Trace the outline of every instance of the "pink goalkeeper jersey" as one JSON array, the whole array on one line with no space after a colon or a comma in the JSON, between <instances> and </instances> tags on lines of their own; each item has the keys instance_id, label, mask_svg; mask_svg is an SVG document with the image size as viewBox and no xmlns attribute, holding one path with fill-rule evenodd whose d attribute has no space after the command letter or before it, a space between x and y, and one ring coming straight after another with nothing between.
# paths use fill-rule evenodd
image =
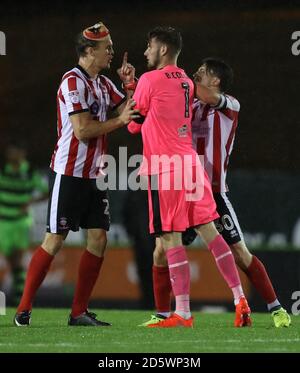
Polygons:
<instances>
[{"instance_id":1,"label":"pink goalkeeper jersey","mask_svg":"<svg viewBox=\"0 0 300 373\"><path fill-rule=\"evenodd\" d=\"M174 170L188 165L189 166L199 165L199 158L192 146L192 135L191 130L192 108L194 89L193 82L189 79L184 71L175 65L168 65L161 69L148 72L142 75L139 81L133 97L142 117L142 125L135 122L131 122L128 128L130 132L137 132L141 129L143 141L143 151L144 159L140 169L140 174L144 175L157 174Z\"/></svg>"},{"instance_id":2,"label":"pink goalkeeper jersey","mask_svg":"<svg viewBox=\"0 0 300 373\"><path fill-rule=\"evenodd\" d=\"M238 117L240 106L239 102L233 97L228 95L224 95L224 100L222 103L222 108L215 107L213 108L206 104L196 101L193 106L193 119L192 123L193 141L194 147L199 155L204 155L204 167L208 175L212 185L213 192L224 192L229 191L226 182L226 176L229 159L233 146L238 121Z\"/></svg>"}]
</instances>

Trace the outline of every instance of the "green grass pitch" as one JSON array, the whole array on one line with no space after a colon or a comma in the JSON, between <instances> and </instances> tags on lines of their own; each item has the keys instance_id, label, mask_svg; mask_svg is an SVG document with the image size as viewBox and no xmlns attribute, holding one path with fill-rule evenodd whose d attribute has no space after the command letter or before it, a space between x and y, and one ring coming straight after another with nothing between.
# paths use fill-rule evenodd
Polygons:
<instances>
[{"instance_id":1,"label":"green grass pitch","mask_svg":"<svg viewBox=\"0 0 300 373\"><path fill-rule=\"evenodd\" d=\"M30 327L13 327L12 320L15 310L8 308L6 316L0 316L0 352L96 352L100 353L123 352L161 353L168 352L188 353L213 352L300 352L300 316L292 316L292 327L277 330L273 325L269 314L252 314L253 326L249 328L233 328L234 313L208 314L194 311L195 325L193 329L178 328L172 329L149 329L136 326L149 318L151 312L143 311L103 310L96 310L99 319L113 323L113 327L67 327L68 309L34 309L32 317L32 323Z\"/></svg>"}]
</instances>

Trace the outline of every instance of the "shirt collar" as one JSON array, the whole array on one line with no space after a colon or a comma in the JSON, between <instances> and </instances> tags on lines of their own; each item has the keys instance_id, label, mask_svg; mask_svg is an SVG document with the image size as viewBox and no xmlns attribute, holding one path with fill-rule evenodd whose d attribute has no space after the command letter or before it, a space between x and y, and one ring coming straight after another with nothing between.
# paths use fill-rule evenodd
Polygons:
<instances>
[{"instance_id":1,"label":"shirt collar","mask_svg":"<svg viewBox=\"0 0 300 373\"><path fill-rule=\"evenodd\" d=\"M85 77L91 80L92 80L92 79L85 69L81 66L79 64L75 67L78 69L85 75Z\"/></svg>"}]
</instances>

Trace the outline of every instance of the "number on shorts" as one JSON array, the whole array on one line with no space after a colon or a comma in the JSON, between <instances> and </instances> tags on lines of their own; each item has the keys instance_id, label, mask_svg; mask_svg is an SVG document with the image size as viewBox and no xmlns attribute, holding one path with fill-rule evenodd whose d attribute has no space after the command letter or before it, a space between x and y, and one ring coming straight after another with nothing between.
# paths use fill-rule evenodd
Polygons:
<instances>
[{"instance_id":1,"label":"number on shorts","mask_svg":"<svg viewBox=\"0 0 300 373\"><path fill-rule=\"evenodd\" d=\"M221 220L223 225L226 230L232 230L234 227L234 223L230 215L226 214L222 216Z\"/></svg>"},{"instance_id":2,"label":"number on shorts","mask_svg":"<svg viewBox=\"0 0 300 373\"><path fill-rule=\"evenodd\" d=\"M109 215L109 203L108 199L104 199L102 200L106 205L104 210L104 214L106 215Z\"/></svg>"}]
</instances>

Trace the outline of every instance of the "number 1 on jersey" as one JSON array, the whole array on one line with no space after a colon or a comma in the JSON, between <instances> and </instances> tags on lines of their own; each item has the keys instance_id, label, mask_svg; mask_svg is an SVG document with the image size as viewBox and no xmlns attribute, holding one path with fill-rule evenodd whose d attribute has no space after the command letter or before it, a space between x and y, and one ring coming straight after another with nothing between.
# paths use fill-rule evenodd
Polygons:
<instances>
[{"instance_id":1,"label":"number 1 on jersey","mask_svg":"<svg viewBox=\"0 0 300 373\"><path fill-rule=\"evenodd\" d=\"M181 85L182 87L185 91L185 118L189 118L189 96L190 88L188 83L187 82L183 82Z\"/></svg>"}]
</instances>

